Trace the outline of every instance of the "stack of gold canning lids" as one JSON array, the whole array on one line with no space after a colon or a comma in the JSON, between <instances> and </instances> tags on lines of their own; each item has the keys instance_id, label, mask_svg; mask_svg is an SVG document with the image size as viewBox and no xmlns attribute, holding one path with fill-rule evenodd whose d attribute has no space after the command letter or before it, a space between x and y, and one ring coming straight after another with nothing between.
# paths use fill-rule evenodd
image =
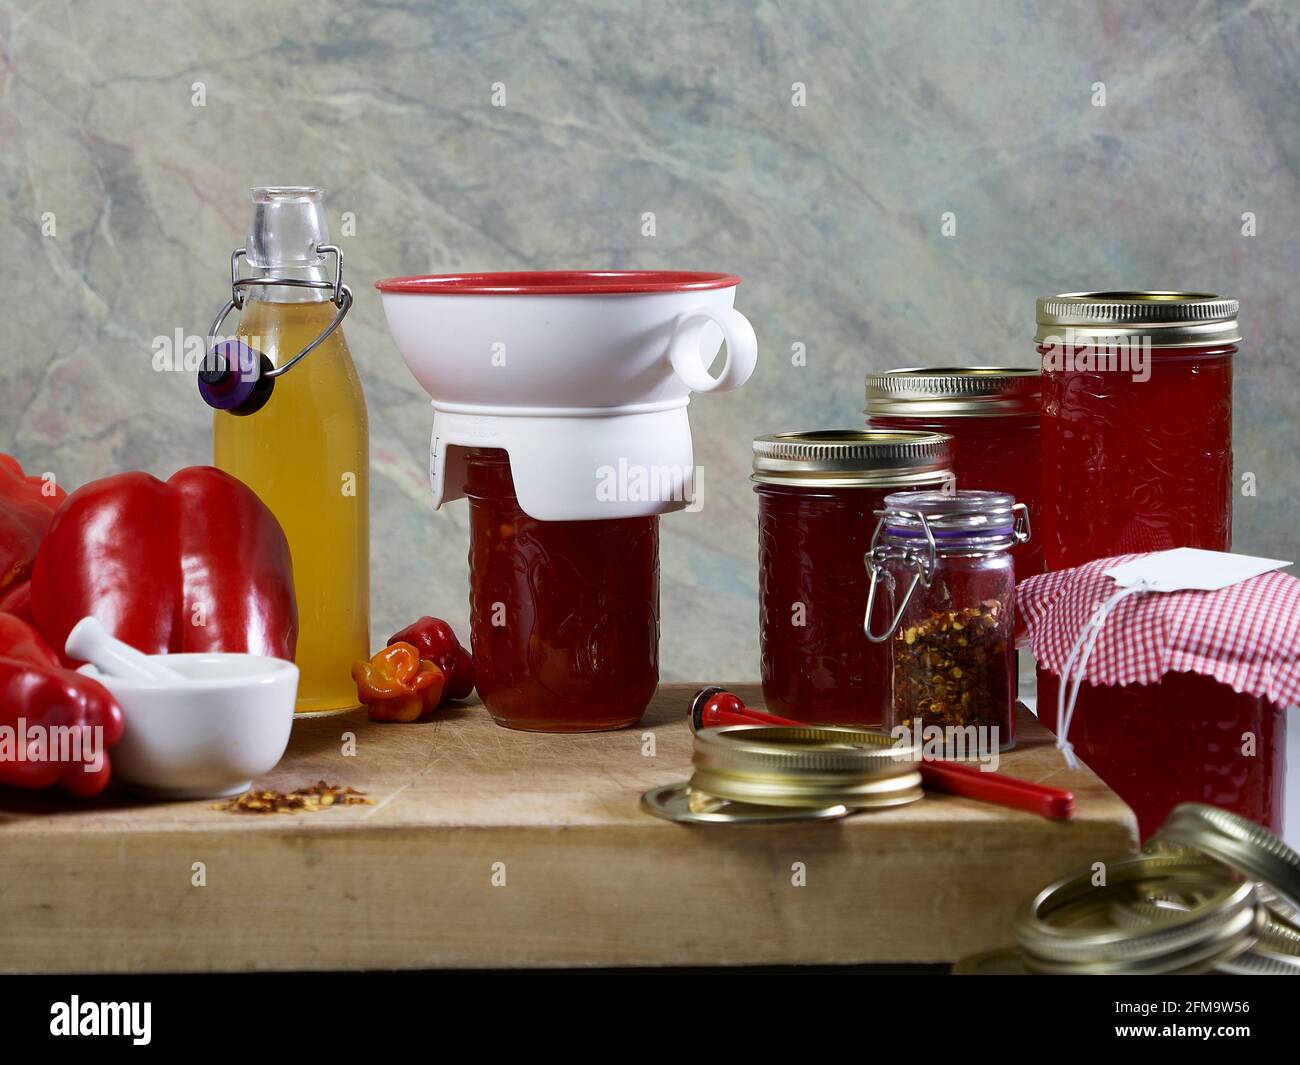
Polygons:
<instances>
[{"instance_id":1,"label":"stack of gold canning lids","mask_svg":"<svg viewBox=\"0 0 1300 1065\"><path fill-rule=\"evenodd\" d=\"M641 799L645 809L671 820L701 823L731 823L774 820L807 820L841 816L857 810L898 806L917 801L923 794L917 745L900 744L884 732L832 726L809 727L736 725L702 730L695 735L694 772L689 782L650 790Z\"/></svg>"},{"instance_id":2,"label":"stack of gold canning lids","mask_svg":"<svg viewBox=\"0 0 1300 1065\"><path fill-rule=\"evenodd\" d=\"M1105 863L1101 870L1090 869L1045 887L1029 904L1015 925L1017 942L1027 971L1048 974L1163 974L1205 971L1248 950L1255 942L1260 901L1253 883L1232 876L1222 865L1190 854L1143 855ZM1198 899L1180 910L1171 910L1156 920L1115 922L1114 907L1160 899L1168 896ZM1141 917L1141 910L1130 910L1132 918Z\"/></svg>"},{"instance_id":3,"label":"stack of gold canning lids","mask_svg":"<svg viewBox=\"0 0 1300 1065\"><path fill-rule=\"evenodd\" d=\"M1199 851L1238 871L1244 876L1268 886L1271 908L1287 921L1295 923L1300 916L1300 855L1279 838L1252 822L1228 811L1208 805L1188 803L1177 806L1147 846L1153 851L1182 847Z\"/></svg>"},{"instance_id":4,"label":"stack of gold canning lids","mask_svg":"<svg viewBox=\"0 0 1300 1065\"><path fill-rule=\"evenodd\" d=\"M1300 975L1300 855L1266 830L1227 811L1198 803L1179 805L1140 855L1101 864L1045 887L1027 906L1016 922L1017 949L981 954L958 963L953 972L966 974L1031 973L1054 974L1155 974L1217 972L1239 974Z\"/></svg>"},{"instance_id":5,"label":"stack of gold canning lids","mask_svg":"<svg viewBox=\"0 0 1300 1065\"><path fill-rule=\"evenodd\" d=\"M1177 806L1146 848L1154 852L1197 852L1208 855L1256 884L1261 909L1258 940L1251 949L1219 966L1220 971L1252 975L1300 975L1300 855L1278 837L1245 818L1213 806L1189 803Z\"/></svg>"}]
</instances>

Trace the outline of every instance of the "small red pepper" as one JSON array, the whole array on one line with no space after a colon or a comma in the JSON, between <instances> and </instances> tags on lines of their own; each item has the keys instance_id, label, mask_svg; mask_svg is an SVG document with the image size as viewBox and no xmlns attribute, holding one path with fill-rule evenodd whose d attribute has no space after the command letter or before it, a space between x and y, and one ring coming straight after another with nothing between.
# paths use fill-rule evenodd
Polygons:
<instances>
[{"instance_id":1,"label":"small red pepper","mask_svg":"<svg viewBox=\"0 0 1300 1065\"><path fill-rule=\"evenodd\" d=\"M451 700L461 700L469 697L474 688L474 663L470 652L461 645L449 623L430 616L425 616L392 636L387 642L390 646L400 642L411 644L418 650L421 659L427 659L438 665L447 678L445 697Z\"/></svg>"},{"instance_id":2,"label":"small red pepper","mask_svg":"<svg viewBox=\"0 0 1300 1065\"><path fill-rule=\"evenodd\" d=\"M111 768L106 751L122 736L123 722L120 707L104 687L90 677L62 668L58 655L30 625L14 615L0 613L0 785L42 789L57 784L79 797L97 794L108 784Z\"/></svg>"},{"instance_id":3,"label":"small red pepper","mask_svg":"<svg viewBox=\"0 0 1300 1065\"><path fill-rule=\"evenodd\" d=\"M367 706L372 719L384 721L411 722L436 709L441 700L446 682L445 674L435 662L421 658L419 651L409 643L399 642L390 644L375 654L369 661L361 660L354 662L352 672L360 701Z\"/></svg>"}]
</instances>

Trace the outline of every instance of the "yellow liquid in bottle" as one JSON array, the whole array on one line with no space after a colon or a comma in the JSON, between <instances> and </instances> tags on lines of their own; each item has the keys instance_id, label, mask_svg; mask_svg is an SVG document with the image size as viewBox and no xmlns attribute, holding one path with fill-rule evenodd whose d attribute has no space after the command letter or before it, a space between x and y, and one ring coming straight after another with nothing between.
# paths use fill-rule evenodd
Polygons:
<instances>
[{"instance_id":1,"label":"yellow liquid in bottle","mask_svg":"<svg viewBox=\"0 0 1300 1065\"><path fill-rule=\"evenodd\" d=\"M299 623L296 662L300 669L297 713L343 712L359 705L350 672L353 661L369 656L368 429L363 389L341 330L276 380L271 397L261 410L243 417L219 411L214 416L214 464L249 485L274 514L286 534L292 557ZM276 302L248 299L236 335L279 365L299 352L329 325L337 309L331 302Z\"/></svg>"}]
</instances>

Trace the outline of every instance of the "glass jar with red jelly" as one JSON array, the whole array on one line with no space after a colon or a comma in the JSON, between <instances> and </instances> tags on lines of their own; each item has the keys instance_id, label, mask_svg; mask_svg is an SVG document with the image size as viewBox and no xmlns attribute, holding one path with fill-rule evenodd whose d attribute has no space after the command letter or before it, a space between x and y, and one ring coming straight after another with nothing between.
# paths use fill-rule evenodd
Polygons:
<instances>
[{"instance_id":1,"label":"glass jar with red jelly","mask_svg":"<svg viewBox=\"0 0 1300 1065\"><path fill-rule=\"evenodd\" d=\"M951 481L950 439L942 434L889 430L828 430L767 435L753 442L753 476L759 511L759 592L762 689L768 711L807 722L878 725L889 701L888 649L868 642L861 627L869 585L864 559L885 495L903 487L934 487Z\"/></svg>"},{"instance_id":2,"label":"glass jar with red jelly","mask_svg":"<svg viewBox=\"0 0 1300 1065\"><path fill-rule=\"evenodd\" d=\"M933 431L953 437L953 467L957 487L1009 493L1026 506L1031 528L1036 528L1041 517L1039 476L1041 464L1040 413L1040 376L1038 368L978 366L971 367L907 368L866 375L866 413L870 427ZM1018 580L1044 571L1040 538L1035 536L1011 549Z\"/></svg>"},{"instance_id":3,"label":"glass jar with red jelly","mask_svg":"<svg viewBox=\"0 0 1300 1065\"><path fill-rule=\"evenodd\" d=\"M1286 711L1249 692L1239 692L1209 676L1196 673L1167 673L1156 684L1111 686L1081 683L1068 737L1075 753L1134 810L1143 841L1153 834L1179 802L1200 802L1228 809L1281 835L1283 826L1286 743ZM1060 678L1040 666L1038 677L1038 716L1056 733Z\"/></svg>"},{"instance_id":4,"label":"glass jar with red jelly","mask_svg":"<svg viewBox=\"0 0 1300 1065\"><path fill-rule=\"evenodd\" d=\"M928 746L937 739L948 758L982 757L1014 747L1017 674L1015 640L1015 570L1010 550L1030 537L1025 506L1006 493L959 489L955 491L911 491L888 495L866 559L870 579L864 626L868 638L890 652L891 695L883 721L885 731L908 730L912 741Z\"/></svg>"},{"instance_id":5,"label":"glass jar with red jelly","mask_svg":"<svg viewBox=\"0 0 1300 1065\"><path fill-rule=\"evenodd\" d=\"M1097 558L1182 547L1228 550L1231 544L1232 485L1232 363L1240 339L1237 301L1200 292L1074 292L1037 300L1037 342L1042 361L1042 427L1043 549L1048 570L1069 568Z\"/></svg>"},{"instance_id":6,"label":"glass jar with red jelly","mask_svg":"<svg viewBox=\"0 0 1300 1065\"><path fill-rule=\"evenodd\" d=\"M540 521L523 512L516 496L507 453L497 449L470 449L466 455L466 494L470 501L470 579L471 635L477 691L498 725L537 732L583 732L616 729L639 721L658 685L659 568L657 515L603 520Z\"/></svg>"}]
</instances>

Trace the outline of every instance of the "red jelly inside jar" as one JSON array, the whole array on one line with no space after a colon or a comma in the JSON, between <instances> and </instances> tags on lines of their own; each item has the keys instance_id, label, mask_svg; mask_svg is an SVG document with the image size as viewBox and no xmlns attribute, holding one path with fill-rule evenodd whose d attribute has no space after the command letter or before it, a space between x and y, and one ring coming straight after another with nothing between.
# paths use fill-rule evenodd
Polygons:
<instances>
[{"instance_id":1,"label":"red jelly inside jar","mask_svg":"<svg viewBox=\"0 0 1300 1065\"><path fill-rule=\"evenodd\" d=\"M891 699L889 645L870 643L862 632L870 577L864 563L886 494L905 488L938 486L951 478L948 438L919 432L831 430L763 436L754 441L754 477L759 506L759 592L762 689L768 711L806 722L879 725Z\"/></svg>"},{"instance_id":2,"label":"red jelly inside jar","mask_svg":"<svg viewBox=\"0 0 1300 1065\"><path fill-rule=\"evenodd\" d=\"M1191 673L1170 673L1153 685L1101 686L1082 684L1071 722L1069 739L1077 755L1135 811L1143 841L1156 831L1179 802L1198 802L1226 808L1281 835L1283 826L1286 737L1285 713L1264 699L1235 691L1210 677ZM1038 674L1038 712L1045 725L1057 732L1058 676L1040 667Z\"/></svg>"},{"instance_id":3,"label":"red jelly inside jar","mask_svg":"<svg viewBox=\"0 0 1300 1065\"><path fill-rule=\"evenodd\" d=\"M1049 569L1069 568L1101 557L1185 547L1230 550L1232 503L1232 371L1237 339L1237 302L1207 295L1172 293L1094 293L1039 300L1039 351L1043 361L1042 450L1045 560Z\"/></svg>"},{"instance_id":4,"label":"red jelly inside jar","mask_svg":"<svg viewBox=\"0 0 1300 1065\"><path fill-rule=\"evenodd\" d=\"M658 520L656 516L584 521L538 521L520 509L505 451L475 448L467 453L466 493L470 501L470 572L471 634L477 690L496 722L515 729L544 732L582 732L614 729L637 723L650 702L658 682L659 573L658 566Z\"/></svg>"},{"instance_id":5,"label":"red jelly inside jar","mask_svg":"<svg viewBox=\"0 0 1300 1065\"><path fill-rule=\"evenodd\" d=\"M956 368L906 368L866 376L866 412L871 428L930 431L952 436L952 466L957 489L974 489L1008 493L1027 506L1031 532L1029 540L1010 549L1018 580L1043 571L1040 474L1041 468L1040 398L1039 370L1007 367L964 367Z\"/></svg>"}]
</instances>

